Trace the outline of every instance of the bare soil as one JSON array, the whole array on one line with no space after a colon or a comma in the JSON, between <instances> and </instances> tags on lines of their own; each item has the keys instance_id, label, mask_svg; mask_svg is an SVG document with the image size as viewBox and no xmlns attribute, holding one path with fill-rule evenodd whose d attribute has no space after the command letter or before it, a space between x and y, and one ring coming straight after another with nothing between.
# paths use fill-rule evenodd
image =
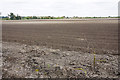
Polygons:
<instances>
[{"instance_id":1,"label":"bare soil","mask_svg":"<svg viewBox=\"0 0 120 80\"><path fill-rule=\"evenodd\" d=\"M94 66L94 55L91 53L84 53L80 51L79 52L71 51L62 51L58 49L54 49L32 45L32 46L24 44L3 42L3 64L2 69L3 73L2 77L5 78L118 78L118 56L116 55L106 54L102 55L96 54L95 57L96 57L95 64L95 69Z\"/></svg>"},{"instance_id":2,"label":"bare soil","mask_svg":"<svg viewBox=\"0 0 120 80\"><path fill-rule=\"evenodd\" d=\"M11 21L3 21L2 28L2 36L3 44L2 42L3 63L3 78L12 78L10 77L17 78L91 78L95 77L100 78L100 77L105 78L117 78L119 74L118 71L118 24L116 19L89 19L87 20L35 20ZM94 51L95 53L95 65L94 62Z\"/></svg>"},{"instance_id":3,"label":"bare soil","mask_svg":"<svg viewBox=\"0 0 120 80\"><path fill-rule=\"evenodd\" d=\"M99 20L94 19L96 20L66 20L60 21L62 20L52 21L53 20L47 21L47 20L42 22L40 21L33 20L27 21L3 21L3 25L2 36L3 41L11 42L26 43L24 44L34 45L47 46L45 47L51 48L64 50L75 51L91 52L91 49L96 49L96 53L104 54L106 53L117 54L118 48L118 25L117 20L101 20L97 19ZM28 23L23 23L26 22Z\"/></svg>"}]
</instances>

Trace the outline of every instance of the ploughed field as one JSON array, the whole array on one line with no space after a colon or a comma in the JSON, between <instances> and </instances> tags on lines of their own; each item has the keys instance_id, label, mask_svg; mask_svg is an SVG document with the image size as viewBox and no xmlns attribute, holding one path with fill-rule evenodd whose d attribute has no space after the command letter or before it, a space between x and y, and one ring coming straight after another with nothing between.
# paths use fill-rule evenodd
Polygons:
<instances>
[{"instance_id":1,"label":"ploughed field","mask_svg":"<svg viewBox=\"0 0 120 80\"><path fill-rule=\"evenodd\" d=\"M105 54L105 53L116 54L118 47L118 27L117 20L115 19L85 19L83 20L32 20L14 21L3 21L2 28L2 37L3 41L8 42L15 42L24 43L30 45L47 46L45 47L51 48L63 50L72 51L78 51L87 52L96 51L96 53Z\"/></svg>"},{"instance_id":2,"label":"ploughed field","mask_svg":"<svg viewBox=\"0 0 120 80\"><path fill-rule=\"evenodd\" d=\"M0 68L2 69L2 77L5 78L102 78L118 78L119 73L118 70L118 55L112 55L114 54L118 54L118 27L117 20L113 19L80 19L78 20L23 20L13 21L9 20L7 21L3 21L2 26L2 41L3 39L2 46L2 67L0 64ZM93 54L93 52L97 53L98 54Z\"/></svg>"}]
</instances>

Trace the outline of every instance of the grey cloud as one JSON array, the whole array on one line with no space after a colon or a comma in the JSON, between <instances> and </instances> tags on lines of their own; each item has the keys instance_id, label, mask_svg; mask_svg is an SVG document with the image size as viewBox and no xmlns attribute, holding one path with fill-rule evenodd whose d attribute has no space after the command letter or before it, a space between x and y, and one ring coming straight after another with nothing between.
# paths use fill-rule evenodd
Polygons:
<instances>
[{"instance_id":1,"label":"grey cloud","mask_svg":"<svg viewBox=\"0 0 120 80\"><path fill-rule=\"evenodd\" d=\"M45 0L46 1L42 0L29 0L31 1L27 0L17 0L19 1L14 1L10 2L10 1L7 3L4 2L2 5L3 9L3 14L5 15L9 13L9 12L13 12L17 14L17 13L21 15L35 15L40 16L44 15L48 16L46 15L55 16L65 16L63 15L68 16L103 16L116 15L117 17L117 8L116 6L118 5L112 5L114 2L112 0L106 1L101 0L90 2L91 1L87 2L88 1L84 2L75 2L75 0L64 0L66 1L62 0L55 0L51 1ZM7 4L6 6L4 5Z\"/></svg>"}]
</instances>

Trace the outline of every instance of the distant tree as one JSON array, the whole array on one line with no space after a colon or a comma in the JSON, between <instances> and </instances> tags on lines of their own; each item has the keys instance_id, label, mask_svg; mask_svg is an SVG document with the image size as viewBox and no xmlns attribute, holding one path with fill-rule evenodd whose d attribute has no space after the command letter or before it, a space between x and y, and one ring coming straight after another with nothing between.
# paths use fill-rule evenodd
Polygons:
<instances>
[{"instance_id":1,"label":"distant tree","mask_svg":"<svg viewBox=\"0 0 120 80\"><path fill-rule=\"evenodd\" d=\"M2 16L2 18L1 16L2 20L9 20L9 17L7 16Z\"/></svg>"},{"instance_id":2,"label":"distant tree","mask_svg":"<svg viewBox=\"0 0 120 80\"><path fill-rule=\"evenodd\" d=\"M33 19L37 19L37 17L35 16L33 16Z\"/></svg>"},{"instance_id":3,"label":"distant tree","mask_svg":"<svg viewBox=\"0 0 120 80\"><path fill-rule=\"evenodd\" d=\"M47 16L45 16L44 19L49 19L49 17Z\"/></svg>"},{"instance_id":4,"label":"distant tree","mask_svg":"<svg viewBox=\"0 0 120 80\"><path fill-rule=\"evenodd\" d=\"M65 17L68 19L70 17Z\"/></svg>"},{"instance_id":5,"label":"distant tree","mask_svg":"<svg viewBox=\"0 0 120 80\"><path fill-rule=\"evenodd\" d=\"M12 13L8 14L8 15L11 21L12 20L20 20L21 18L22 17L18 15L16 16L13 14L15 13Z\"/></svg>"},{"instance_id":6,"label":"distant tree","mask_svg":"<svg viewBox=\"0 0 120 80\"><path fill-rule=\"evenodd\" d=\"M29 17L24 17L27 19L29 19Z\"/></svg>"},{"instance_id":7,"label":"distant tree","mask_svg":"<svg viewBox=\"0 0 120 80\"><path fill-rule=\"evenodd\" d=\"M65 18L65 16L62 17Z\"/></svg>"},{"instance_id":8,"label":"distant tree","mask_svg":"<svg viewBox=\"0 0 120 80\"><path fill-rule=\"evenodd\" d=\"M52 16L51 19L54 19Z\"/></svg>"},{"instance_id":9,"label":"distant tree","mask_svg":"<svg viewBox=\"0 0 120 80\"><path fill-rule=\"evenodd\" d=\"M8 14L8 16L9 16L11 20L15 20L16 19L14 14L12 13Z\"/></svg>"},{"instance_id":10,"label":"distant tree","mask_svg":"<svg viewBox=\"0 0 120 80\"><path fill-rule=\"evenodd\" d=\"M21 16L16 15L18 16L14 17L17 19L15 20L21 20Z\"/></svg>"}]
</instances>

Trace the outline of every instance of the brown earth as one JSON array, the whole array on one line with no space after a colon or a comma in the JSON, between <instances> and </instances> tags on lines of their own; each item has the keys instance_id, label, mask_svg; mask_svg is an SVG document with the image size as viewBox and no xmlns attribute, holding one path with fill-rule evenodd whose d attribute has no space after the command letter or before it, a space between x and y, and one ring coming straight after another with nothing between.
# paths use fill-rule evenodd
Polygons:
<instances>
[{"instance_id":1,"label":"brown earth","mask_svg":"<svg viewBox=\"0 0 120 80\"><path fill-rule=\"evenodd\" d=\"M2 35L3 41L12 42L16 42L23 43L31 45L31 44L34 45L46 46L47 47L61 49L61 50L78 51L89 52L94 49L96 50L96 53L101 53L99 54L106 53L117 54L116 52L118 48L118 27L117 20L113 19L92 19L88 20L90 19L86 20L48 20L35 20L11 21L3 21L3 25L2 26L3 30L2 31Z\"/></svg>"},{"instance_id":2,"label":"brown earth","mask_svg":"<svg viewBox=\"0 0 120 80\"><path fill-rule=\"evenodd\" d=\"M30 45L15 43L7 42L3 42L3 47L2 53L3 51L2 59L3 63L2 68L3 75L2 76L3 78L118 78L119 73L118 72L118 57L117 55L105 54L97 54L95 55L96 59L95 60L95 65L94 62L94 55L90 53L84 53L80 51L79 52L71 51L62 51L58 49L53 49L39 46L33 45L30 46ZM108 80L110 79L105 79ZM98 79L94 79L96 80Z\"/></svg>"},{"instance_id":3,"label":"brown earth","mask_svg":"<svg viewBox=\"0 0 120 80\"><path fill-rule=\"evenodd\" d=\"M5 78L94 78L118 78L119 73L118 70L118 55L112 55L114 54L118 54L118 27L117 20L113 19L89 19L87 20L28 20L22 21L24 20L12 21L3 21L2 28L3 28L2 33L2 38L3 42L2 43L2 57L3 62L2 69L3 73L2 77ZM95 56L95 64L94 61L94 56L93 52L94 50L97 54Z\"/></svg>"}]
</instances>

